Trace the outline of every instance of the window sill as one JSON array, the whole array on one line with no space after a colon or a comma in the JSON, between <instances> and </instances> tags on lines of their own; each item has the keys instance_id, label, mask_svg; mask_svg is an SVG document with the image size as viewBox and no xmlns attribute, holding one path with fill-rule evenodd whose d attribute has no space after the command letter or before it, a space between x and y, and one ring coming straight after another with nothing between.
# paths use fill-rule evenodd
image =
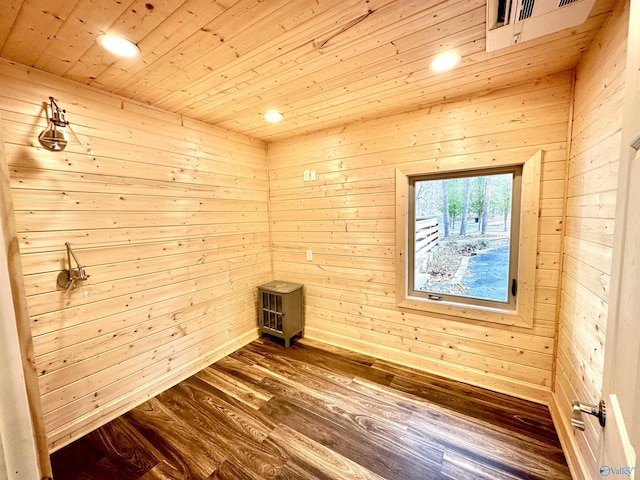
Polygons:
<instances>
[{"instance_id":1,"label":"window sill","mask_svg":"<svg viewBox=\"0 0 640 480\"><path fill-rule=\"evenodd\" d=\"M397 304L398 309L416 313L434 313L440 315L444 315L461 318L501 324L505 325L531 328L532 325L514 309L502 309L473 305L466 305L443 301L434 301L417 297L408 296Z\"/></svg>"}]
</instances>

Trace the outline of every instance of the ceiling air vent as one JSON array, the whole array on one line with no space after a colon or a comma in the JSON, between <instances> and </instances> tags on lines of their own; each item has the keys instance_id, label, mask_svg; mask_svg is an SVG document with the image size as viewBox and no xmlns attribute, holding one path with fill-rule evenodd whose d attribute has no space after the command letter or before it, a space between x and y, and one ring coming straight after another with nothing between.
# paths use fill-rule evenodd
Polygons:
<instances>
[{"instance_id":1,"label":"ceiling air vent","mask_svg":"<svg viewBox=\"0 0 640 480\"><path fill-rule=\"evenodd\" d=\"M530 18L533 12L533 8L535 3L535 0L523 0L522 3L519 13L518 17L519 21L522 21L528 18Z\"/></svg>"},{"instance_id":2,"label":"ceiling air vent","mask_svg":"<svg viewBox=\"0 0 640 480\"><path fill-rule=\"evenodd\" d=\"M530 40L581 24L586 20L594 5L596 0L487 0L487 20L486 51L493 51Z\"/></svg>"}]
</instances>

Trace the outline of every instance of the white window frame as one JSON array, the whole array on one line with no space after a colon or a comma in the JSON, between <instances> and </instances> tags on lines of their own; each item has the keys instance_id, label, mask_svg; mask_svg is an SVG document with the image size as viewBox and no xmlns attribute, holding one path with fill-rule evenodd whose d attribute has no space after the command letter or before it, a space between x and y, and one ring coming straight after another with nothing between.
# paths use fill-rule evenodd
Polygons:
<instances>
[{"instance_id":1,"label":"white window frame","mask_svg":"<svg viewBox=\"0 0 640 480\"><path fill-rule=\"evenodd\" d=\"M396 289L397 305L399 309L408 311L446 315L468 319L524 327L533 327L539 214L541 167L543 152L540 150L523 162L495 159L489 164L471 160L463 164L458 160L436 159L396 170ZM515 306L495 307L466 303L431 300L427 298L412 296L409 281L409 260L408 249L413 247L410 243L409 185L410 178L436 173L452 173L477 170L518 165L522 166L522 185L521 189L518 273L518 291Z\"/></svg>"}]
</instances>

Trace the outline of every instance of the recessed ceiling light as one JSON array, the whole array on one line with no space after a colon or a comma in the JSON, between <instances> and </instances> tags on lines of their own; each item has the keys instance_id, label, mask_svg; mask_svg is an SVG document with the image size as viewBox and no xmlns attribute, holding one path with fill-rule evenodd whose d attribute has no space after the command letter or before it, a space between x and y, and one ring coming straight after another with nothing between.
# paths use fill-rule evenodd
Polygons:
<instances>
[{"instance_id":1,"label":"recessed ceiling light","mask_svg":"<svg viewBox=\"0 0 640 480\"><path fill-rule=\"evenodd\" d=\"M429 66L433 71L438 72L443 72L449 70L453 68L458 64L462 57L457 53L453 51L449 51L438 55L432 60Z\"/></svg>"},{"instance_id":2,"label":"recessed ceiling light","mask_svg":"<svg viewBox=\"0 0 640 480\"><path fill-rule=\"evenodd\" d=\"M264 114L264 118L269 122L272 123L276 123L282 120L283 120L284 116L281 112L275 111L269 111Z\"/></svg>"},{"instance_id":3,"label":"recessed ceiling light","mask_svg":"<svg viewBox=\"0 0 640 480\"><path fill-rule=\"evenodd\" d=\"M126 39L114 35L102 34L97 37L97 42L104 48L117 56L131 58L140 54L140 50L138 46Z\"/></svg>"}]
</instances>

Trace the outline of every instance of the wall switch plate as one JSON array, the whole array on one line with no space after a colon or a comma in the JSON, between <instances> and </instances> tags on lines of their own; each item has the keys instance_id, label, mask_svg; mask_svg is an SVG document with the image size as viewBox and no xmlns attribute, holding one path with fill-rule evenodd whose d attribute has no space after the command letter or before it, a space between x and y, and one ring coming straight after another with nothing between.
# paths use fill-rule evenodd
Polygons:
<instances>
[{"instance_id":1,"label":"wall switch plate","mask_svg":"<svg viewBox=\"0 0 640 480\"><path fill-rule=\"evenodd\" d=\"M304 170L303 179L306 182L310 180L310 171L308 170Z\"/></svg>"},{"instance_id":2,"label":"wall switch plate","mask_svg":"<svg viewBox=\"0 0 640 480\"><path fill-rule=\"evenodd\" d=\"M317 180L317 174L316 170L311 170L310 173L310 180L313 181Z\"/></svg>"},{"instance_id":3,"label":"wall switch plate","mask_svg":"<svg viewBox=\"0 0 640 480\"><path fill-rule=\"evenodd\" d=\"M312 261L313 259L313 254L312 250L307 250L306 253L306 257L307 261Z\"/></svg>"}]
</instances>

